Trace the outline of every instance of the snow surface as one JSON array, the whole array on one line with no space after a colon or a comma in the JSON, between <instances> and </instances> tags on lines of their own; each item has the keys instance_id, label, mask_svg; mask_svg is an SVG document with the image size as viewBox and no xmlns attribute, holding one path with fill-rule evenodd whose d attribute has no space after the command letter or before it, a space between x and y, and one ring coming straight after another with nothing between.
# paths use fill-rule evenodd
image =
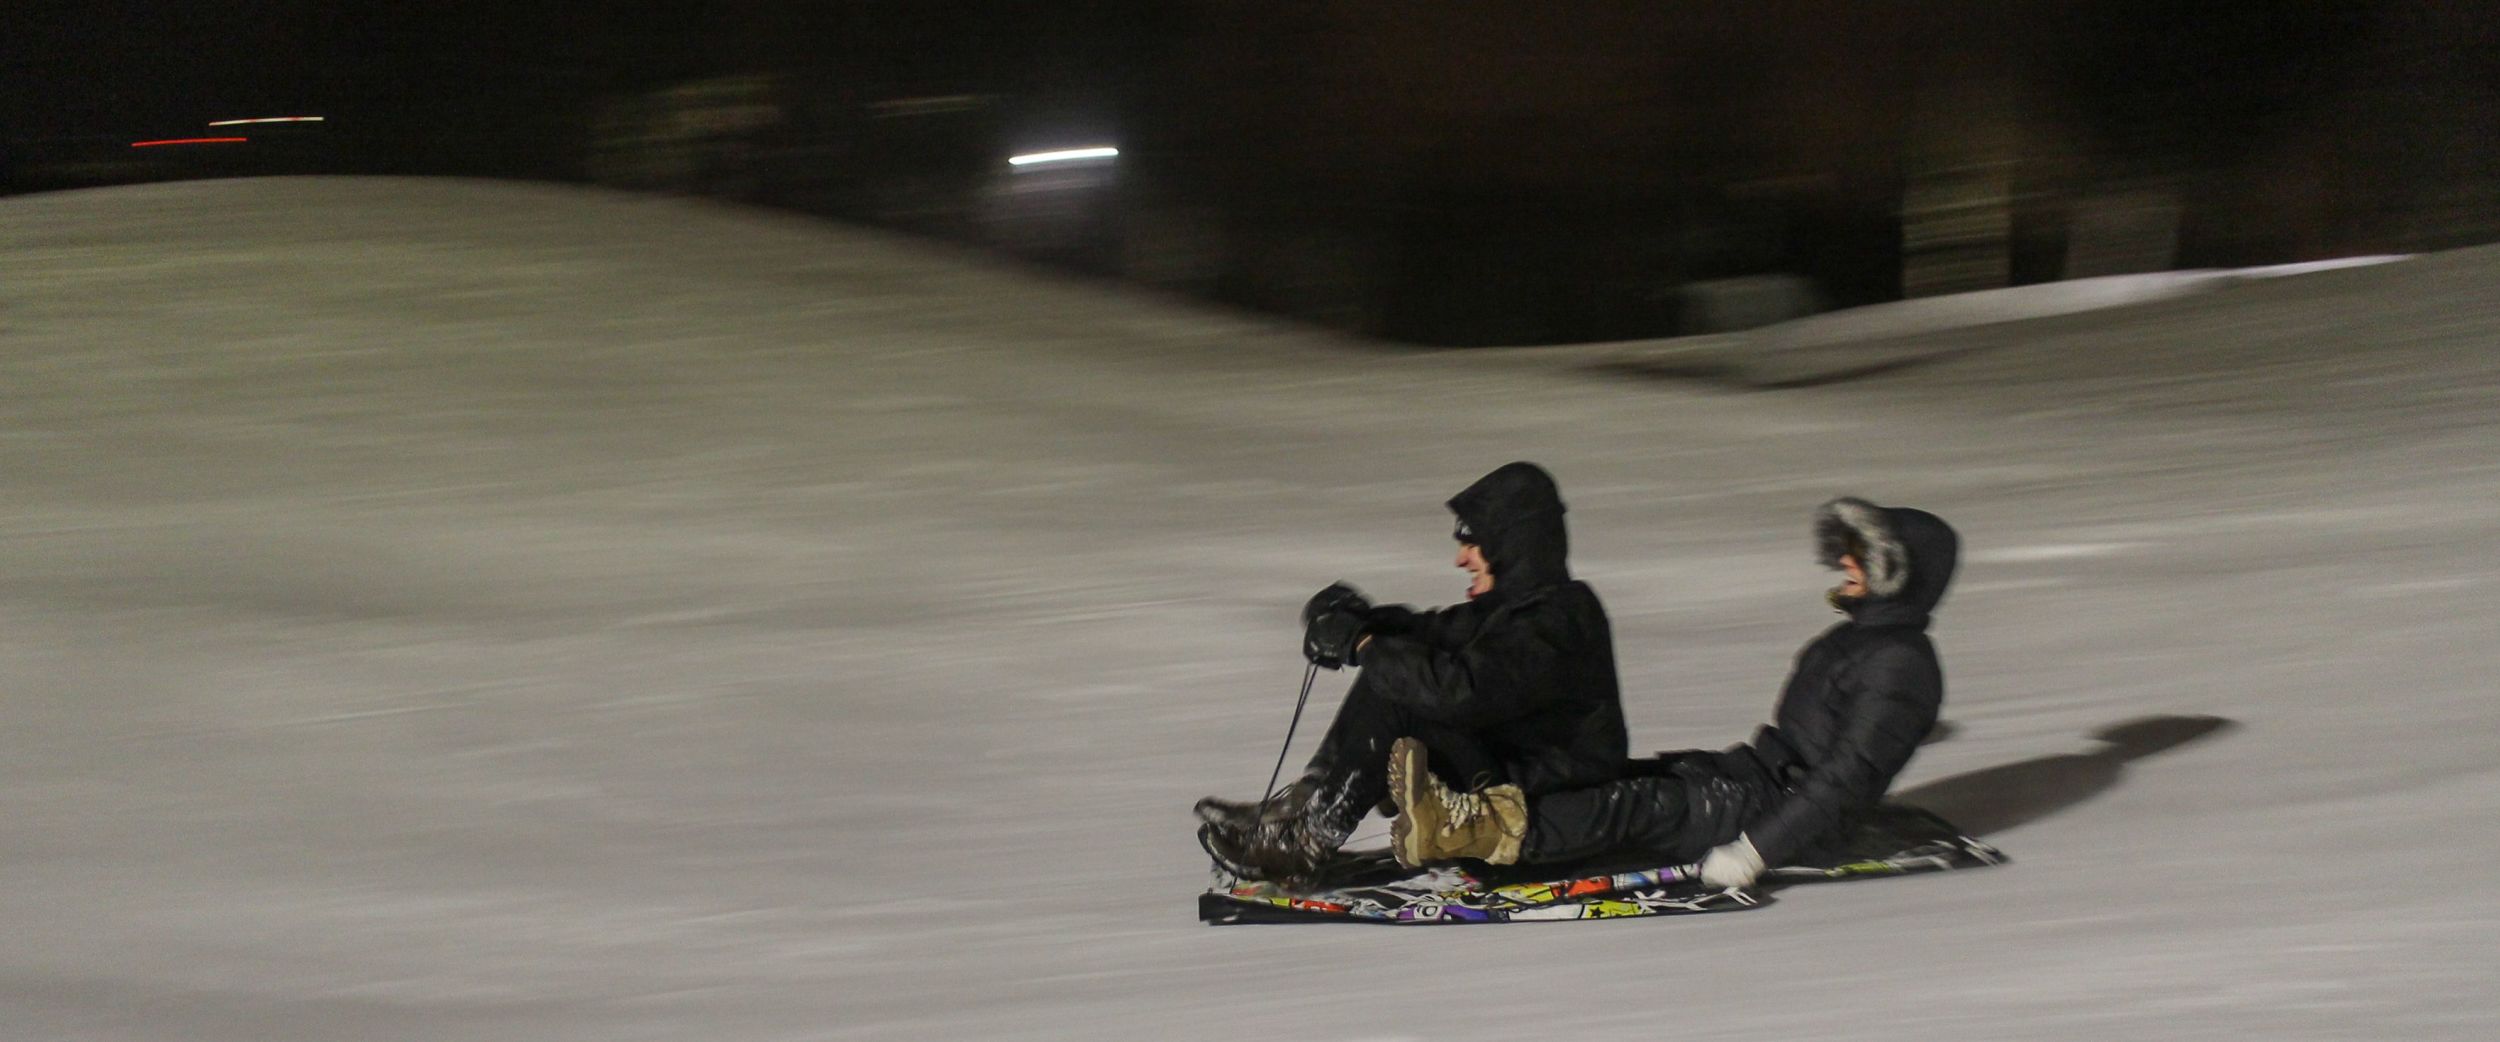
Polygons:
<instances>
[{"instance_id":1,"label":"snow surface","mask_svg":"<svg viewBox=\"0 0 2500 1042\"><path fill-rule=\"evenodd\" d=\"M2485 249L2251 283L2111 310L1916 334L1933 363L1806 389L1756 392L1630 375L1576 353L1394 351L791 217L561 188L450 181L297 179L163 185L0 199L0 1038L29 1040L1248 1039L2490 1038L2500 1033L2500 704L2495 704L2500 253ZM1255 794L1292 707L1300 599L1332 578L1425 604L1459 597L1442 499L1514 457L1550 466L1571 505L1576 567L1609 602L1637 748L1725 745L1760 721L1796 647L1827 623L1804 519L1835 493L1932 508L1961 527L1969 562L1939 621L1953 727L1902 779L2013 855L2005 868L1797 890L1745 914L1600 924L1414 930L1200 926L1189 803L1202 793Z\"/></svg>"}]
</instances>

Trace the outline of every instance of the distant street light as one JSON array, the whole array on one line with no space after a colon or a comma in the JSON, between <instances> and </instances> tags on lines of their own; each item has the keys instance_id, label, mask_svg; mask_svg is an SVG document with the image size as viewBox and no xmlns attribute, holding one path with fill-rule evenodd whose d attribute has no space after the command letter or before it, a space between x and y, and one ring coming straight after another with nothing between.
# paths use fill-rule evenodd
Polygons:
<instances>
[{"instance_id":1,"label":"distant street light","mask_svg":"<svg viewBox=\"0 0 2500 1042\"><path fill-rule=\"evenodd\" d=\"M1105 146L1051 151L1012 156L1008 159L1009 165L1018 167L1114 158L1119 155L1118 148Z\"/></svg>"}]
</instances>

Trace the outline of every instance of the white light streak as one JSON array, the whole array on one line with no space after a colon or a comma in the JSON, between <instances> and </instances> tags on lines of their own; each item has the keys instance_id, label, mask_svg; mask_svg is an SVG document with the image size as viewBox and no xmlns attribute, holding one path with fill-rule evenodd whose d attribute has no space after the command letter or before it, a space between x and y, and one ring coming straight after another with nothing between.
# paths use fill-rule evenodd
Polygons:
<instances>
[{"instance_id":1,"label":"white light streak","mask_svg":"<svg viewBox=\"0 0 2500 1042\"><path fill-rule=\"evenodd\" d=\"M1011 156L1008 160L1010 165L1019 167L1055 163L1114 158L1119 154L1118 148L1108 146L1071 149Z\"/></svg>"},{"instance_id":2,"label":"white light streak","mask_svg":"<svg viewBox=\"0 0 2500 1042\"><path fill-rule=\"evenodd\" d=\"M207 126L214 127L255 124L311 122L323 122L326 118L318 116L290 116L288 117L268 117L224 120L209 122Z\"/></svg>"}]
</instances>

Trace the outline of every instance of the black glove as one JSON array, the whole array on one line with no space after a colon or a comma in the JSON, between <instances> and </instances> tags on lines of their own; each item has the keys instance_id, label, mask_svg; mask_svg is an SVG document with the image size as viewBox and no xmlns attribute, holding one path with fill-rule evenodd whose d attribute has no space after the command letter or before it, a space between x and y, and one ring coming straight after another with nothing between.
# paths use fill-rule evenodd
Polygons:
<instances>
[{"instance_id":1,"label":"black glove","mask_svg":"<svg viewBox=\"0 0 2500 1042\"><path fill-rule=\"evenodd\" d=\"M1343 608L1323 613L1310 621L1304 634L1303 649L1306 659L1323 668L1334 670L1348 664L1355 664L1355 646L1363 632L1366 620L1352 611Z\"/></svg>"},{"instance_id":2,"label":"black glove","mask_svg":"<svg viewBox=\"0 0 2500 1042\"><path fill-rule=\"evenodd\" d=\"M1373 607L1363 594L1349 584L1339 581L1321 590L1307 601L1300 618L1307 629L1319 618L1330 613L1342 611L1360 618L1369 614Z\"/></svg>"}]
</instances>

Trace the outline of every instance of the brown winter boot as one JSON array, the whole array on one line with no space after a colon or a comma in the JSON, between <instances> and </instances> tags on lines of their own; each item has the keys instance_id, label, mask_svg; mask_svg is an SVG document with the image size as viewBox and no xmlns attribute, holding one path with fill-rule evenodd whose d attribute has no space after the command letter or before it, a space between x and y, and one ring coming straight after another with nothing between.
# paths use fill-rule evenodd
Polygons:
<instances>
[{"instance_id":1,"label":"brown winter boot","mask_svg":"<svg viewBox=\"0 0 2500 1042\"><path fill-rule=\"evenodd\" d=\"M1529 818L1524 794L1517 786L1504 784L1469 793L1454 792L1429 771L1426 746L1412 738L1399 738L1391 747L1388 769L1390 796L1403 811L1392 823L1392 852L1401 865L1412 868L1437 859L1473 858L1500 865L1517 863Z\"/></svg>"}]
</instances>

